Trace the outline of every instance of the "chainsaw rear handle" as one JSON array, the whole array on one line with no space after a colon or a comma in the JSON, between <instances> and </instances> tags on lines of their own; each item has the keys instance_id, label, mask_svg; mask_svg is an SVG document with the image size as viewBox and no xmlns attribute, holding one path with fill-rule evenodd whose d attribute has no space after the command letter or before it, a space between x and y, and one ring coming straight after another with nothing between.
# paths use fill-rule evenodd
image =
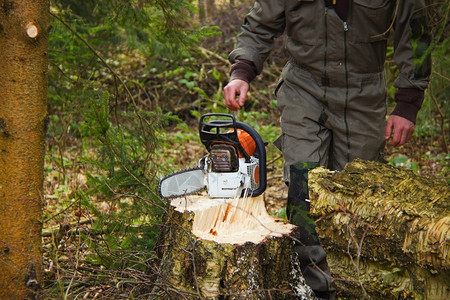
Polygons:
<instances>
[{"instance_id":1,"label":"chainsaw rear handle","mask_svg":"<svg viewBox=\"0 0 450 300\"><path fill-rule=\"evenodd\" d=\"M199 123L199 134L202 142L206 147L209 152L211 143L215 141L230 142L237 146L247 160L250 158L250 157L240 143L237 134L237 129L241 129L249 134L255 142L256 146L256 150L255 151L259 160L259 185L257 189L251 191L251 196L254 197L261 195L265 191L267 184L266 157L265 144L257 131L247 124L239 121L236 121L233 115L216 113L209 113L211 114L206 114L201 117ZM215 117L222 119L211 120L206 123L205 119ZM221 128L228 131L221 132ZM229 129L233 129L230 133Z\"/></svg>"},{"instance_id":2,"label":"chainsaw rear handle","mask_svg":"<svg viewBox=\"0 0 450 300\"><path fill-rule=\"evenodd\" d=\"M259 160L259 178L260 180L258 188L251 192L251 196L254 197L261 195L265 191L267 184L266 160L266 154L265 145L262 139L256 130L247 124L242 122L236 121L236 125L238 129L241 129L248 133L254 140L256 144L256 150L257 156Z\"/></svg>"},{"instance_id":3,"label":"chainsaw rear handle","mask_svg":"<svg viewBox=\"0 0 450 300\"><path fill-rule=\"evenodd\" d=\"M205 146L208 152L210 152L211 148L214 143L221 142L230 143L234 145L242 154L245 158L247 163L250 162L250 156L243 147L240 142L237 131L238 127L237 122L233 115L220 113L210 113L202 116L199 123L199 135L202 142ZM205 121L212 117L221 118L207 121ZM256 139L252 137L254 140Z\"/></svg>"}]
</instances>

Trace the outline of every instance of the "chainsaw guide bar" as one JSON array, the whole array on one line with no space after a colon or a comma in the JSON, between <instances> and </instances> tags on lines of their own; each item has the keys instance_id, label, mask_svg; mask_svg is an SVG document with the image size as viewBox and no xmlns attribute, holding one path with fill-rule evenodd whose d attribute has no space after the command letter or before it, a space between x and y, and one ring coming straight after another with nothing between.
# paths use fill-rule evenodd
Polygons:
<instances>
[{"instance_id":1,"label":"chainsaw guide bar","mask_svg":"<svg viewBox=\"0 0 450 300\"><path fill-rule=\"evenodd\" d=\"M166 176L161 179L159 184L158 191L162 198L170 199L187 195L198 193L204 190L206 187L204 180L204 173L203 169L198 167L199 168L192 168L179 171L170 174Z\"/></svg>"}]
</instances>

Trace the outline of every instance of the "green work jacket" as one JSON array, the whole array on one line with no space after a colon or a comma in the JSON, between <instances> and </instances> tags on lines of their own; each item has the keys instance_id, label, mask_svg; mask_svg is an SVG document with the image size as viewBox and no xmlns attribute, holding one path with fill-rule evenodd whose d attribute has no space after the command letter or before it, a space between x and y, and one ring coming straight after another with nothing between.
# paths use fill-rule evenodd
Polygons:
<instances>
[{"instance_id":1,"label":"green work jacket","mask_svg":"<svg viewBox=\"0 0 450 300\"><path fill-rule=\"evenodd\" d=\"M273 47L275 38L286 32L286 48L291 57L290 62L310 72L319 86L344 87L354 80L366 80L363 78L374 78L371 74L384 72L389 34L393 31L394 60L400 72L393 85L398 88L413 88L424 90L428 84L431 63L428 51L429 38L423 1L405 0L350 0L348 17L345 23L332 8L327 7L324 0L258 0L246 17L238 37L237 48L230 53L229 59L232 63L240 59L251 61L255 64L258 74L262 72L263 64ZM292 75L284 72L284 79Z\"/></svg>"}]
</instances>

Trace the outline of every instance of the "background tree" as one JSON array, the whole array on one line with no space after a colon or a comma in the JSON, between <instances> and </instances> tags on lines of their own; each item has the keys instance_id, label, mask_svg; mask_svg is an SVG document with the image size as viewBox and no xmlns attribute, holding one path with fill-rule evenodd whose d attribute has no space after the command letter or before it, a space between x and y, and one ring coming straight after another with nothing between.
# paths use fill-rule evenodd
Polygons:
<instances>
[{"instance_id":1,"label":"background tree","mask_svg":"<svg viewBox=\"0 0 450 300\"><path fill-rule=\"evenodd\" d=\"M41 249L42 206L45 127L47 112L47 63L49 20L49 4L47 0L31 1L0 1L0 63L0 299L18 299L33 298L38 290L42 277L42 253Z\"/></svg>"}]
</instances>

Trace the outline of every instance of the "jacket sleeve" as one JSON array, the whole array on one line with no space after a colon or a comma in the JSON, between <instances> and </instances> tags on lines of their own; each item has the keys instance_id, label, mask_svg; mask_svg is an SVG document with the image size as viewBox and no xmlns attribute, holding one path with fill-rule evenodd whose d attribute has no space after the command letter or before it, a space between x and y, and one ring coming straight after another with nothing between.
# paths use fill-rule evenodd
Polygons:
<instances>
[{"instance_id":1,"label":"jacket sleeve","mask_svg":"<svg viewBox=\"0 0 450 300\"><path fill-rule=\"evenodd\" d=\"M249 83L255 78L257 74L256 71L256 67L253 62L242 59L240 59L235 61L231 67L230 74L230 81L231 81L235 79L240 79L245 81Z\"/></svg>"},{"instance_id":2,"label":"jacket sleeve","mask_svg":"<svg viewBox=\"0 0 450 300\"><path fill-rule=\"evenodd\" d=\"M238 60L244 60L252 62L255 65L257 74L261 73L264 62L273 48L275 38L281 35L284 31L285 26L284 5L284 1L280 0L257 0L251 10L247 15L238 35L237 46L229 55L229 61L233 64Z\"/></svg>"},{"instance_id":3,"label":"jacket sleeve","mask_svg":"<svg viewBox=\"0 0 450 300\"><path fill-rule=\"evenodd\" d=\"M394 58L400 74L394 83L395 88L413 88L421 90L425 90L428 84L431 71L431 60L429 48L430 44L430 38L427 20L427 13L424 0L397 0L398 4L397 13L394 25Z\"/></svg>"}]
</instances>

